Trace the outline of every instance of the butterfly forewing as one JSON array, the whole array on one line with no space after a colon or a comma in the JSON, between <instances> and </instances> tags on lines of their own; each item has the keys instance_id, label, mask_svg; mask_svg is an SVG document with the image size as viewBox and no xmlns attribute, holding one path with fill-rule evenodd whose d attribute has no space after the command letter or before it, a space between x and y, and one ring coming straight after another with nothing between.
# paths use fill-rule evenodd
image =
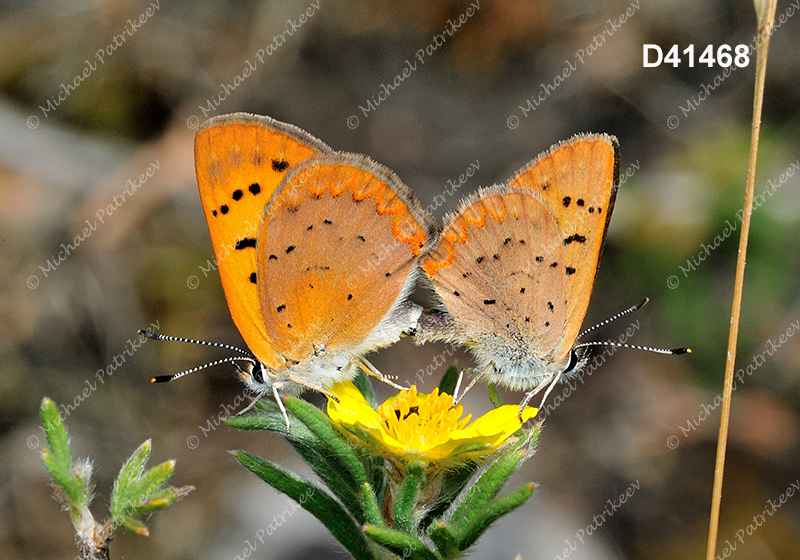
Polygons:
<instances>
[{"instance_id":1,"label":"butterfly forewing","mask_svg":"<svg viewBox=\"0 0 800 560\"><path fill-rule=\"evenodd\" d=\"M426 219L406 187L390 172L362 156L337 154L308 161L290 173L273 198L257 243L260 310L267 335L277 349L289 359L300 362L318 353L352 353L396 305L409 287L417 256L427 242Z\"/></svg>"},{"instance_id":2,"label":"butterfly forewing","mask_svg":"<svg viewBox=\"0 0 800 560\"><path fill-rule=\"evenodd\" d=\"M216 262L232 318L250 350L268 367L277 368L283 366L283 360L268 339L259 315L255 242L266 205L288 171L299 163L330 150L325 144L297 128L265 117L242 114L234 114L212 119L198 130L195 142L195 164L200 194L210 233Z\"/></svg>"}]
</instances>

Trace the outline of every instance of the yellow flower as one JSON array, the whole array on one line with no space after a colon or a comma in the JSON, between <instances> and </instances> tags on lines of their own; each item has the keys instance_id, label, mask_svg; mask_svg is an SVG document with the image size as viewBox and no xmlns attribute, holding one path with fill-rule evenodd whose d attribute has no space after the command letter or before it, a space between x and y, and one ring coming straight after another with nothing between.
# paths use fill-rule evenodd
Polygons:
<instances>
[{"instance_id":1,"label":"yellow flower","mask_svg":"<svg viewBox=\"0 0 800 560\"><path fill-rule=\"evenodd\" d=\"M350 380L331 387L330 392L339 399L338 403L329 398L328 405L328 415L335 424L357 437L359 443L372 449L375 454L399 458L409 461L420 459L435 462L450 461L460 455L492 452L521 427L518 415L519 407L515 405L505 405L491 411L470 423L471 414L462 418L463 407L459 405L454 407L452 395L438 393L438 388L429 394L417 393L416 385L388 399L376 411L366 401L356 386ZM533 418L539 410L527 406L522 413L523 421Z\"/></svg>"}]
</instances>

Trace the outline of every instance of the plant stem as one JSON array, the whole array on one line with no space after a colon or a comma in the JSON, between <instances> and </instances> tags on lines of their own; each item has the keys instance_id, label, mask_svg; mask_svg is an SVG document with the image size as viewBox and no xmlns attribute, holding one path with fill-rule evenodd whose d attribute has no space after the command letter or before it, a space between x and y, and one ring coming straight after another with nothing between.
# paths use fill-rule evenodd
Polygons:
<instances>
[{"instance_id":1,"label":"plant stem","mask_svg":"<svg viewBox=\"0 0 800 560\"><path fill-rule=\"evenodd\" d=\"M764 0L756 0L759 39L757 51L754 99L748 172L737 263L725 372L723 398L717 449L707 552L706 560L714 560L718 534L720 509L733 383L733 379L740 317L747 249L754 195L754 186L766 71L768 48L774 22L777 0L768 0L768 6L764 9Z\"/></svg>"}]
</instances>

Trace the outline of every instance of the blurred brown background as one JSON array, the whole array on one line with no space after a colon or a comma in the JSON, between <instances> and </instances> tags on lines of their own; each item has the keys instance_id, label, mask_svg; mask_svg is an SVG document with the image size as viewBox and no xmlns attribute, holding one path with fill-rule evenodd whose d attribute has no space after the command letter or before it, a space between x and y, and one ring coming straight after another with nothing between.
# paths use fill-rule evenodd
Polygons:
<instances>
[{"instance_id":1,"label":"blurred brown background","mask_svg":"<svg viewBox=\"0 0 800 560\"><path fill-rule=\"evenodd\" d=\"M581 131L608 132L620 139L624 175L586 325L592 325L648 295L652 301L645 309L593 334L596 340L616 340L637 320L633 343L694 348L691 356L672 357L618 350L550 413L536 453L516 479L538 481L540 489L523 509L499 523L479 542L474 558L554 559L573 543L573 559L690 559L704 555L719 410L711 410L721 388L746 168L755 61L725 76L715 63L642 68L642 44L695 46L696 58L708 44L751 44L755 33L755 13L749 1L610 2L475 2L477 11L438 47L434 38L469 8L469 2L332 0L276 2L52 1L0 2L0 533L3 559L75 557L71 524L53 500L37 450L44 442L36 414L43 395L74 408L66 420L76 455L94 458L96 471L95 516L103 517L113 476L138 443L152 437L154 462L178 459L173 483L198 487L186 500L152 519L149 539L120 531L112 545L113 558L234 559L274 517L288 510L287 499L239 468L227 450L247 449L307 472L279 438L212 427L243 391L229 367L218 367L168 385L150 385L151 375L172 373L225 355L202 347L147 342L98 385L94 372L112 365L141 328L157 322L162 333L242 344L229 316L217 274L200 270L213 255L193 175L191 124L215 115L246 110L295 124L337 149L365 153L394 170L426 206L476 160L479 171L433 212L438 219L474 188L503 180L550 145ZM735 391L719 540L737 543L736 560L800 558L800 497L791 497L748 536L746 527L800 477L799 338L791 325L800 319L800 48L800 4L778 3L785 20L772 37L756 192L765 196L753 217L737 368L745 368L772 343L776 347ZM312 517L300 511L250 556L263 559L344 558L344 552ZM372 356L380 370L409 380L447 346L415 347L406 341ZM640 489L581 544L575 536L633 483ZM361 110L404 70L407 60L417 68L368 114ZM123 203L107 209L152 164L159 169ZM87 220L97 227L63 258L58 253L83 232ZM489 407L480 388L465 403L474 412ZM444 372L444 365L422 384L430 390ZM256 69L233 88L248 63ZM434 44L421 63L414 54ZM551 88L570 63L575 69ZM313 15L295 29L300 17L308 9ZM738 228L725 234L726 220Z\"/></svg>"}]
</instances>

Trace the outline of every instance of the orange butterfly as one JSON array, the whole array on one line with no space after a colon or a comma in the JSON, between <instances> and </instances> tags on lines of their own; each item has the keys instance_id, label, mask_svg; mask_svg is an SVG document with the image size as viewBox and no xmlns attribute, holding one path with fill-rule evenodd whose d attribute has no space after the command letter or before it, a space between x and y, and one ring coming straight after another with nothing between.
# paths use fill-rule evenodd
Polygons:
<instances>
[{"instance_id":1,"label":"orange butterfly","mask_svg":"<svg viewBox=\"0 0 800 560\"><path fill-rule=\"evenodd\" d=\"M279 393L300 393L305 387L321 391L337 382L352 378L358 364L369 373L380 376L362 357L368 352L396 342L403 333L414 329L422 309L405 299L418 271L418 258L429 240L430 220L410 191L391 171L362 155L336 152L304 131L266 117L239 113L210 119L198 129L195 142L195 161L199 190L226 299L234 321L250 351L218 362L241 360L249 363L247 369L237 368L242 379L258 398L271 391L282 409ZM157 377L154 381L168 381L198 368L177 375ZM153 339L180 340L151 333Z\"/></svg>"},{"instance_id":2,"label":"orange butterfly","mask_svg":"<svg viewBox=\"0 0 800 560\"><path fill-rule=\"evenodd\" d=\"M579 371L587 361L586 347L600 343L575 344L587 310L619 184L618 140L610 135L585 134L556 145L520 170L504 184L485 189L463 201L458 210L449 217L431 254L421 263L442 303L441 309L422 314L416 335L417 343L436 340L460 343L470 349L478 364L478 378L516 390L528 391L520 410L542 387L553 386L561 376ZM654 350L666 353L682 353L686 349ZM645 301L617 316L637 310Z\"/></svg>"}]
</instances>

